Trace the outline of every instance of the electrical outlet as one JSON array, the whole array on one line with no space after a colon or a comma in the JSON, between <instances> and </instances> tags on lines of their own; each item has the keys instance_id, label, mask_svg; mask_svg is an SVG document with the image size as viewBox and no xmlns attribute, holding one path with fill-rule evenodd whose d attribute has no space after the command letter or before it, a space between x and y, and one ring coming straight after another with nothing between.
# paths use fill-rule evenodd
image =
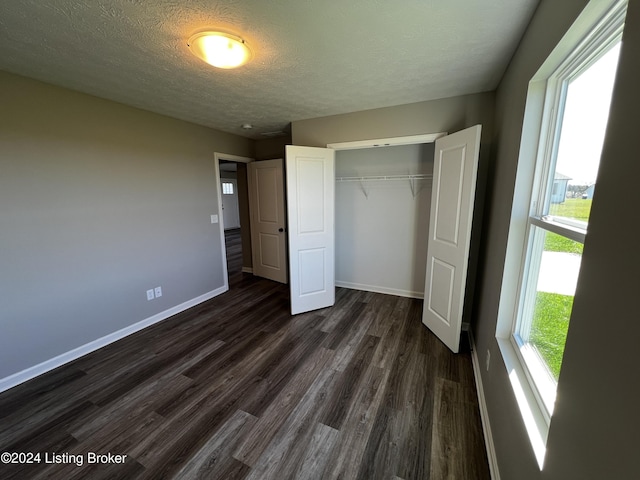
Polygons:
<instances>
[{"instance_id":1,"label":"electrical outlet","mask_svg":"<svg viewBox=\"0 0 640 480\"><path fill-rule=\"evenodd\" d=\"M487 349L486 358L486 370L489 371L490 363L490 351L491 350Z\"/></svg>"},{"instance_id":2,"label":"electrical outlet","mask_svg":"<svg viewBox=\"0 0 640 480\"><path fill-rule=\"evenodd\" d=\"M154 289L155 291L155 297L157 298L162 296L162 288L159 286Z\"/></svg>"},{"instance_id":3,"label":"electrical outlet","mask_svg":"<svg viewBox=\"0 0 640 480\"><path fill-rule=\"evenodd\" d=\"M147 296L147 300L149 301L154 299L155 298L154 294L154 290L152 289L146 291Z\"/></svg>"},{"instance_id":4,"label":"electrical outlet","mask_svg":"<svg viewBox=\"0 0 640 480\"><path fill-rule=\"evenodd\" d=\"M211 215L211 223L213 224L217 224L219 222L219 218L218 215Z\"/></svg>"}]
</instances>

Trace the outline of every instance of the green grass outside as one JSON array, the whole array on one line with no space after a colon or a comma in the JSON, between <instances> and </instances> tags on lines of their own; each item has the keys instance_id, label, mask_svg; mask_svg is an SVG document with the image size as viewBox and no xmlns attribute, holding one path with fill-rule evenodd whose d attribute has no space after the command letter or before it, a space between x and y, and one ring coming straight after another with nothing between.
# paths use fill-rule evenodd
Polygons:
<instances>
[{"instance_id":1,"label":"green grass outside","mask_svg":"<svg viewBox=\"0 0 640 480\"><path fill-rule=\"evenodd\" d=\"M574 199L566 199L565 202L558 204L552 204L550 208L550 215L557 216L562 216L581 220L588 221L592 203L592 199L572 198Z\"/></svg>"},{"instance_id":2,"label":"green grass outside","mask_svg":"<svg viewBox=\"0 0 640 480\"><path fill-rule=\"evenodd\" d=\"M547 365L553 377L558 380L567 334L574 296L569 296L544 292L537 292L531 331L529 339L530 343L534 345ZM550 214L588 221L592 200L588 199L567 199L564 203L552 205ZM552 252L563 252L581 255L583 250L582 244L553 233L546 232L544 250Z\"/></svg>"},{"instance_id":3,"label":"green grass outside","mask_svg":"<svg viewBox=\"0 0 640 480\"><path fill-rule=\"evenodd\" d=\"M563 252L579 254L581 255L583 250L583 244L579 243L556 234L548 233L546 235L544 249L545 251L554 252Z\"/></svg>"},{"instance_id":4,"label":"green grass outside","mask_svg":"<svg viewBox=\"0 0 640 480\"><path fill-rule=\"evenodd\" d=\"M545 362L556 381L558 380L567 334L573 301L573 297L564 295L542 292L537 292L532 325L529 342L534 345Z\"/></svg>"},{"instance_id":5,"label":"green grass outside","mask_svg":"<svg viewBox=\"0 0 640 480\"><path fill-rule=\"evenodd\" d=\"M550 210L550 214L556 216L561 216L581 220L588 221L592 202L592 199L566 199L564 203L560 204L552 204ZM583 245L568 239L559 235L547 233L545 240L544 250L554 252L562 252L582 254L583 249Z\"/></svg>"}]
</instances>

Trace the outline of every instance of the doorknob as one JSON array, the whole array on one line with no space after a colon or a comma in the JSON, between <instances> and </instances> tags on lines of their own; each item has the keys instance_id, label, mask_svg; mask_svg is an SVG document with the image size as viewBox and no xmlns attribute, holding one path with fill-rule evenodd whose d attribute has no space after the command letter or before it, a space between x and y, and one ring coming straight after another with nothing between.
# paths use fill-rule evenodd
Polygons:
<instances>
[{"instance_id":1,"label":"doorknob","mask_svg":"<svg viewBox=\"0 0 640 480\"><path fill-rule=\"evenodd\" d=\"M284 232L284 228L281 227L277 230L280 232Z\"/></svg>"}]
</instances>

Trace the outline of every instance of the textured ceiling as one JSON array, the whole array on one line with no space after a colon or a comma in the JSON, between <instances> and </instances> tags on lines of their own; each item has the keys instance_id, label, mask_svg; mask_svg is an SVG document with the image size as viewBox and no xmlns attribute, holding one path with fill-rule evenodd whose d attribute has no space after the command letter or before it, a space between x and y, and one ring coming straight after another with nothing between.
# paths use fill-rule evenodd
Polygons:
<instances>
[{"instance_id":1,"label":"textured ceiling","mask_svg":"<svg viewBox=\"0 0 640 480\"><path fill-rule=\"evenodd\" d=\"M491 90L496 87L539 0L186 0L8 0L0 2L0 70L12 72L119 102L248 137L261 138L262 133L283 130L292 121ZM243 37L255 53L252 62L236 70L220 70L209 66L191 54L185 42L193 32L209 27L225 30ZM243 122L255 125L249 133L241 128Z\"/></svg>"}]
</instances>

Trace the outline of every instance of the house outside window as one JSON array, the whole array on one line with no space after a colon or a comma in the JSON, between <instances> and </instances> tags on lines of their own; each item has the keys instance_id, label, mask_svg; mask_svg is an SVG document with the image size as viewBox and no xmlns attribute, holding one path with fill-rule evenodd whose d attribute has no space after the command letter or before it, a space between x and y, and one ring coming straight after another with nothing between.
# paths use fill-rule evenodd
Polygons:
<instances>
[{"instance_id":1,"label":"house outside window","mask_svg":"<svg viewBox=\"0 0 640 480\"><path fill-rule=\"evenodd\" d=\"M550 202L556 204L562 203L566 200L567 194L568 184L571 178L556 171L554 178L553 185Z\"/></svg>"}]
</instances>

